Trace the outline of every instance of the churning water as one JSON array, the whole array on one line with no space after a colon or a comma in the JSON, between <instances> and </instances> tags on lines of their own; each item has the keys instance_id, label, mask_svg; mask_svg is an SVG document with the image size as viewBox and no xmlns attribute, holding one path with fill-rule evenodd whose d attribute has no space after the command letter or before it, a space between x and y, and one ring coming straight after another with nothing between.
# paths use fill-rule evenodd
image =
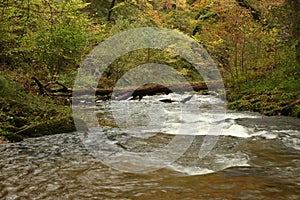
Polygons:
<instances>
[{"instance_id":1,"label":"churning water","mask_svg":"<svg viewBox=\"0 0 300 200\"><path fill-rule=\"evenodd\" d=\"M89 106L90 112L98 116L99 123L106 124L110 123L114 126L93 126L88 133L68 133L27 139L18 143L0 144L1 157L0 164L0 198L5 199L129 199L233 199L300 199L300 134L299 119L287 117L267 117L256 113L227 111L223 123L217 115L211 112L212 108L218 108L220 100L210 95L195 95L185 104L179 102L190 94L180 95L172 94L167 96L162 95L158 96L145 97L140 101L98 102L96 106ZM122 172L109 167L101 162L90 150L91 144L100 151L105 151L104 157L110 154L121 154L125 152L146 153L166 146L177 135L187 135L195 136L189 146L178 159L161 169L139 174ZM219 134L218 139L209 153L203 157L199 158L199 150L207 134L210 126L214 124L222 124L222 130ZM169 104L158 101L166 98L170 98L176 101ZM125 161L126 166L131 164Z\"/></svg>"}]
</instances>

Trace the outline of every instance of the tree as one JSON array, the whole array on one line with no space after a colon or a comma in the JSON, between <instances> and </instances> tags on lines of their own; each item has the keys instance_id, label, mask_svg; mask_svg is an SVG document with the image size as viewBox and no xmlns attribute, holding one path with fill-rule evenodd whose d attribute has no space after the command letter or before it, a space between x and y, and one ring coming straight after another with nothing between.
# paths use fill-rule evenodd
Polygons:
<instances>
[{"instance_id":1,"label":"tree","mask_svg":"<svg viewBox=\"0 0 300 200\"><path fill-rule=\"evenodd\" d=\"M0 62L6 62L11 68L29 65L33 69L39 69L46 72L51 76L68 68L76 67L80 62L88 47L89 37L93 37L93 31L96 25L93 25L91 21L83 10L88 4L78 0L65 0L58 2L51 0L30 0L18 3L12 0L7 0L2 4L2 8L0 28ZM94 27L91 31L87 30Z\"/></svg>"},{"instance_id":2,"label":"tree","mask_svg":"<svg viewBox=\"0 0 300 200\"><path fill-rule=\"evenodd\" d=\"M295 46L296 48L297 61L299 65L300 63L300 1L298 0L289 0L287 1L291 8L292 12L292 29L293 39L296 44Z\"/></svg>"}]
</instances>

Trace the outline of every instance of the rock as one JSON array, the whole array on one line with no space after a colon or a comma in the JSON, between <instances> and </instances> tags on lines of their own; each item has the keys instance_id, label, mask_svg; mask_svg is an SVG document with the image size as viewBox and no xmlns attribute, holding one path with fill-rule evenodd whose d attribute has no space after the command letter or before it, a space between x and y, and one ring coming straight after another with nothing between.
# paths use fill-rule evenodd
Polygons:
<instances>
[{"instance_id":1,"label":"rock","mask_svg":"<svg viewBox=\"0 0 300 200\"><path fill-rule=\"evenodd\" d=\"M24 137L40 137L40 136L56 134L73 132L78 131L88 131L87 127L83 121L79 119L75 119L76 123L76 127L75 125L73 117L65 117L67 118L53 120L49 120L30 127L24 129L18 132L18 134Z\"/></svg>"},{"instance_id":2,"label":"rock","mask_svg":"<svg viewBox=\"0 0 300 200\"><path fill-rule=\"evenodd\" d=\"M160 101L165 103L169 103L176 102L174 100L170 99L162 99L158 101Z\"/></svg>"},{"instance_id":3,"label":"rock","mask_svg":"<svg viewBox=\"0 0 300 200\"><path fill-rule=\"evenodd\" d=\"M191 96L189 96L185 98L180 101L181 103L185 103L190 100L193 96L192 94Z\"/></svg>"}]
</instances>

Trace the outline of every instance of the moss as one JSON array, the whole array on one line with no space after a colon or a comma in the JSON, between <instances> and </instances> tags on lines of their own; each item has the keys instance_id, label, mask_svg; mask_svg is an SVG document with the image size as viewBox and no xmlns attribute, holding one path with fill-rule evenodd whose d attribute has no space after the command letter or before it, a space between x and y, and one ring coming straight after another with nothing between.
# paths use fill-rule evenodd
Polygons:
<instances>
[{"instance_id":1,"label":"moss","mask_svg":"<svg viewBox=\"0 0 300 200\"><path fill-rule=\"evenodd\" d=\"M237 110L248 110L250 106L250 102L246 100L239 100L231 102L228 104L228 108L230 109Z\"/></svg>"},{"instance_id":2,"label":"moss","mask_svg":"<svg viewBox=\"0 0 300 200\"><path fill-rule=\"evenodd\" d=\"M77 131L86 131L88 130L83 121L78 119L76 119L76 127L75 125L73 117L72 118L71 116L60 119L49 120L44 122L38 123L27 128L17 133L23 137L38 137L46 135L50 135L55 134L72 132Z\"/></svg>"},{"instance_id":3,"label":"moss","mask_svg":"<svg viewBox=\"0 0 300 200\"><path fill-rule=\"evenodd\" d=\"M297 105L293 107L291 112L291 116L300 118L300 105Z\"/></svg>"},{"instance_id":4,"label":"moss","mask_svg":"<svg viewBox=\"0 0 300 200\"><path fill-rule=\"evenodd\" d=\"M101 126L116 127L117 127L117 125L115 121L103 118L104 117L100 117L100 115L97 115L99 125Z\"/></svg>"},{"instance_id":5,"label":"moss","mask_svg":"<svg viewBox=\"0 0 300 200\"><path fill-rule=\"evenodd\" d=\"M5 133L1 133L0 136L1 138L5 138L3 139L10 142L18 142L23 140L23 137L22 136L15 133L7 132L3 132Z\"/></svg>"},{"instance_id":6,"label":"moss","mask_svg":"<svg viewBox=\"0 0 300 200\"><path fill-rule=\"evenodd\" d=\"M8 79L4 78L0 75L2 82L5 82L5 87L9 88L10 94L5 93L5 95L0 97L0 135L11 142L16 142L28 137L36 137L45 135L72 132L76 131L76 127L74 123L74 120L71 114L71 108L60 103L60 102L45 96L37 96L32 94L27 91L19 84ZM82 120L76 120L76 125L83 130L88 130Z\"/></svg>"},{"instance_id":7,"label":"moss","mask_svg":"<svg viewBox=\"0 0 300 200\"><path fill-rule=\"evenodd\" d=\"M262 114L270 116L273 115L283 115L282 110L291 102L289 101L293 101L292 94L288 94L282 95L278 93L272 93L268 95L264 94L254 93L254 92L250 94L245 92L241 98L240 99L232 100L232 98L230 103L229 101L228 107L229 109L245 111L246 110L257 112L259 112ZM286 115L290 115L292 116L299 117L299 110L295 107L292 112L287 113Z\"/></svg>"}]
</instances>

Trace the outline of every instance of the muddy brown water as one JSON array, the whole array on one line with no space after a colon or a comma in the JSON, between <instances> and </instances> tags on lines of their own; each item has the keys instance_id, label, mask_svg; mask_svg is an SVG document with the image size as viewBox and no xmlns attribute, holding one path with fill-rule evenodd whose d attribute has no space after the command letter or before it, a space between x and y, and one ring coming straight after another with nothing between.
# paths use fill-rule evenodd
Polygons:
<instances>
[{"instance_id":1,"label":"muddy brown water","mask_svg":"<svg viewBox=\"0 0 300 200\"><path fill-rule=\"evenodd\" d=\"M210 200L229 199L281 199L300 200L300 140L299 119L287 117L267 117L254 113L228 111L226 116L224 130L217 143L208 155L201 159L196 156L204 136L198 135L187 151L177 160L164 168L145 173L131 173L119 171L108 166L92 155L82 141L85 133L70 133L27 139L18 143L0 144L0 199L91 199L110 200L114 199L125 200L143 200L147 199L162 200L189 200L206 199ZM159 133L145 137L138 137L122 133L122 137L114 131L107 133L107 140L113 140L122 145L128 151L141 151L165 145L173 135L168 133ZM207 97L197 96L193 99L197 101ZM170 127L167 123L168 131L170 131Z\"/></svg>"}]
</instances>

